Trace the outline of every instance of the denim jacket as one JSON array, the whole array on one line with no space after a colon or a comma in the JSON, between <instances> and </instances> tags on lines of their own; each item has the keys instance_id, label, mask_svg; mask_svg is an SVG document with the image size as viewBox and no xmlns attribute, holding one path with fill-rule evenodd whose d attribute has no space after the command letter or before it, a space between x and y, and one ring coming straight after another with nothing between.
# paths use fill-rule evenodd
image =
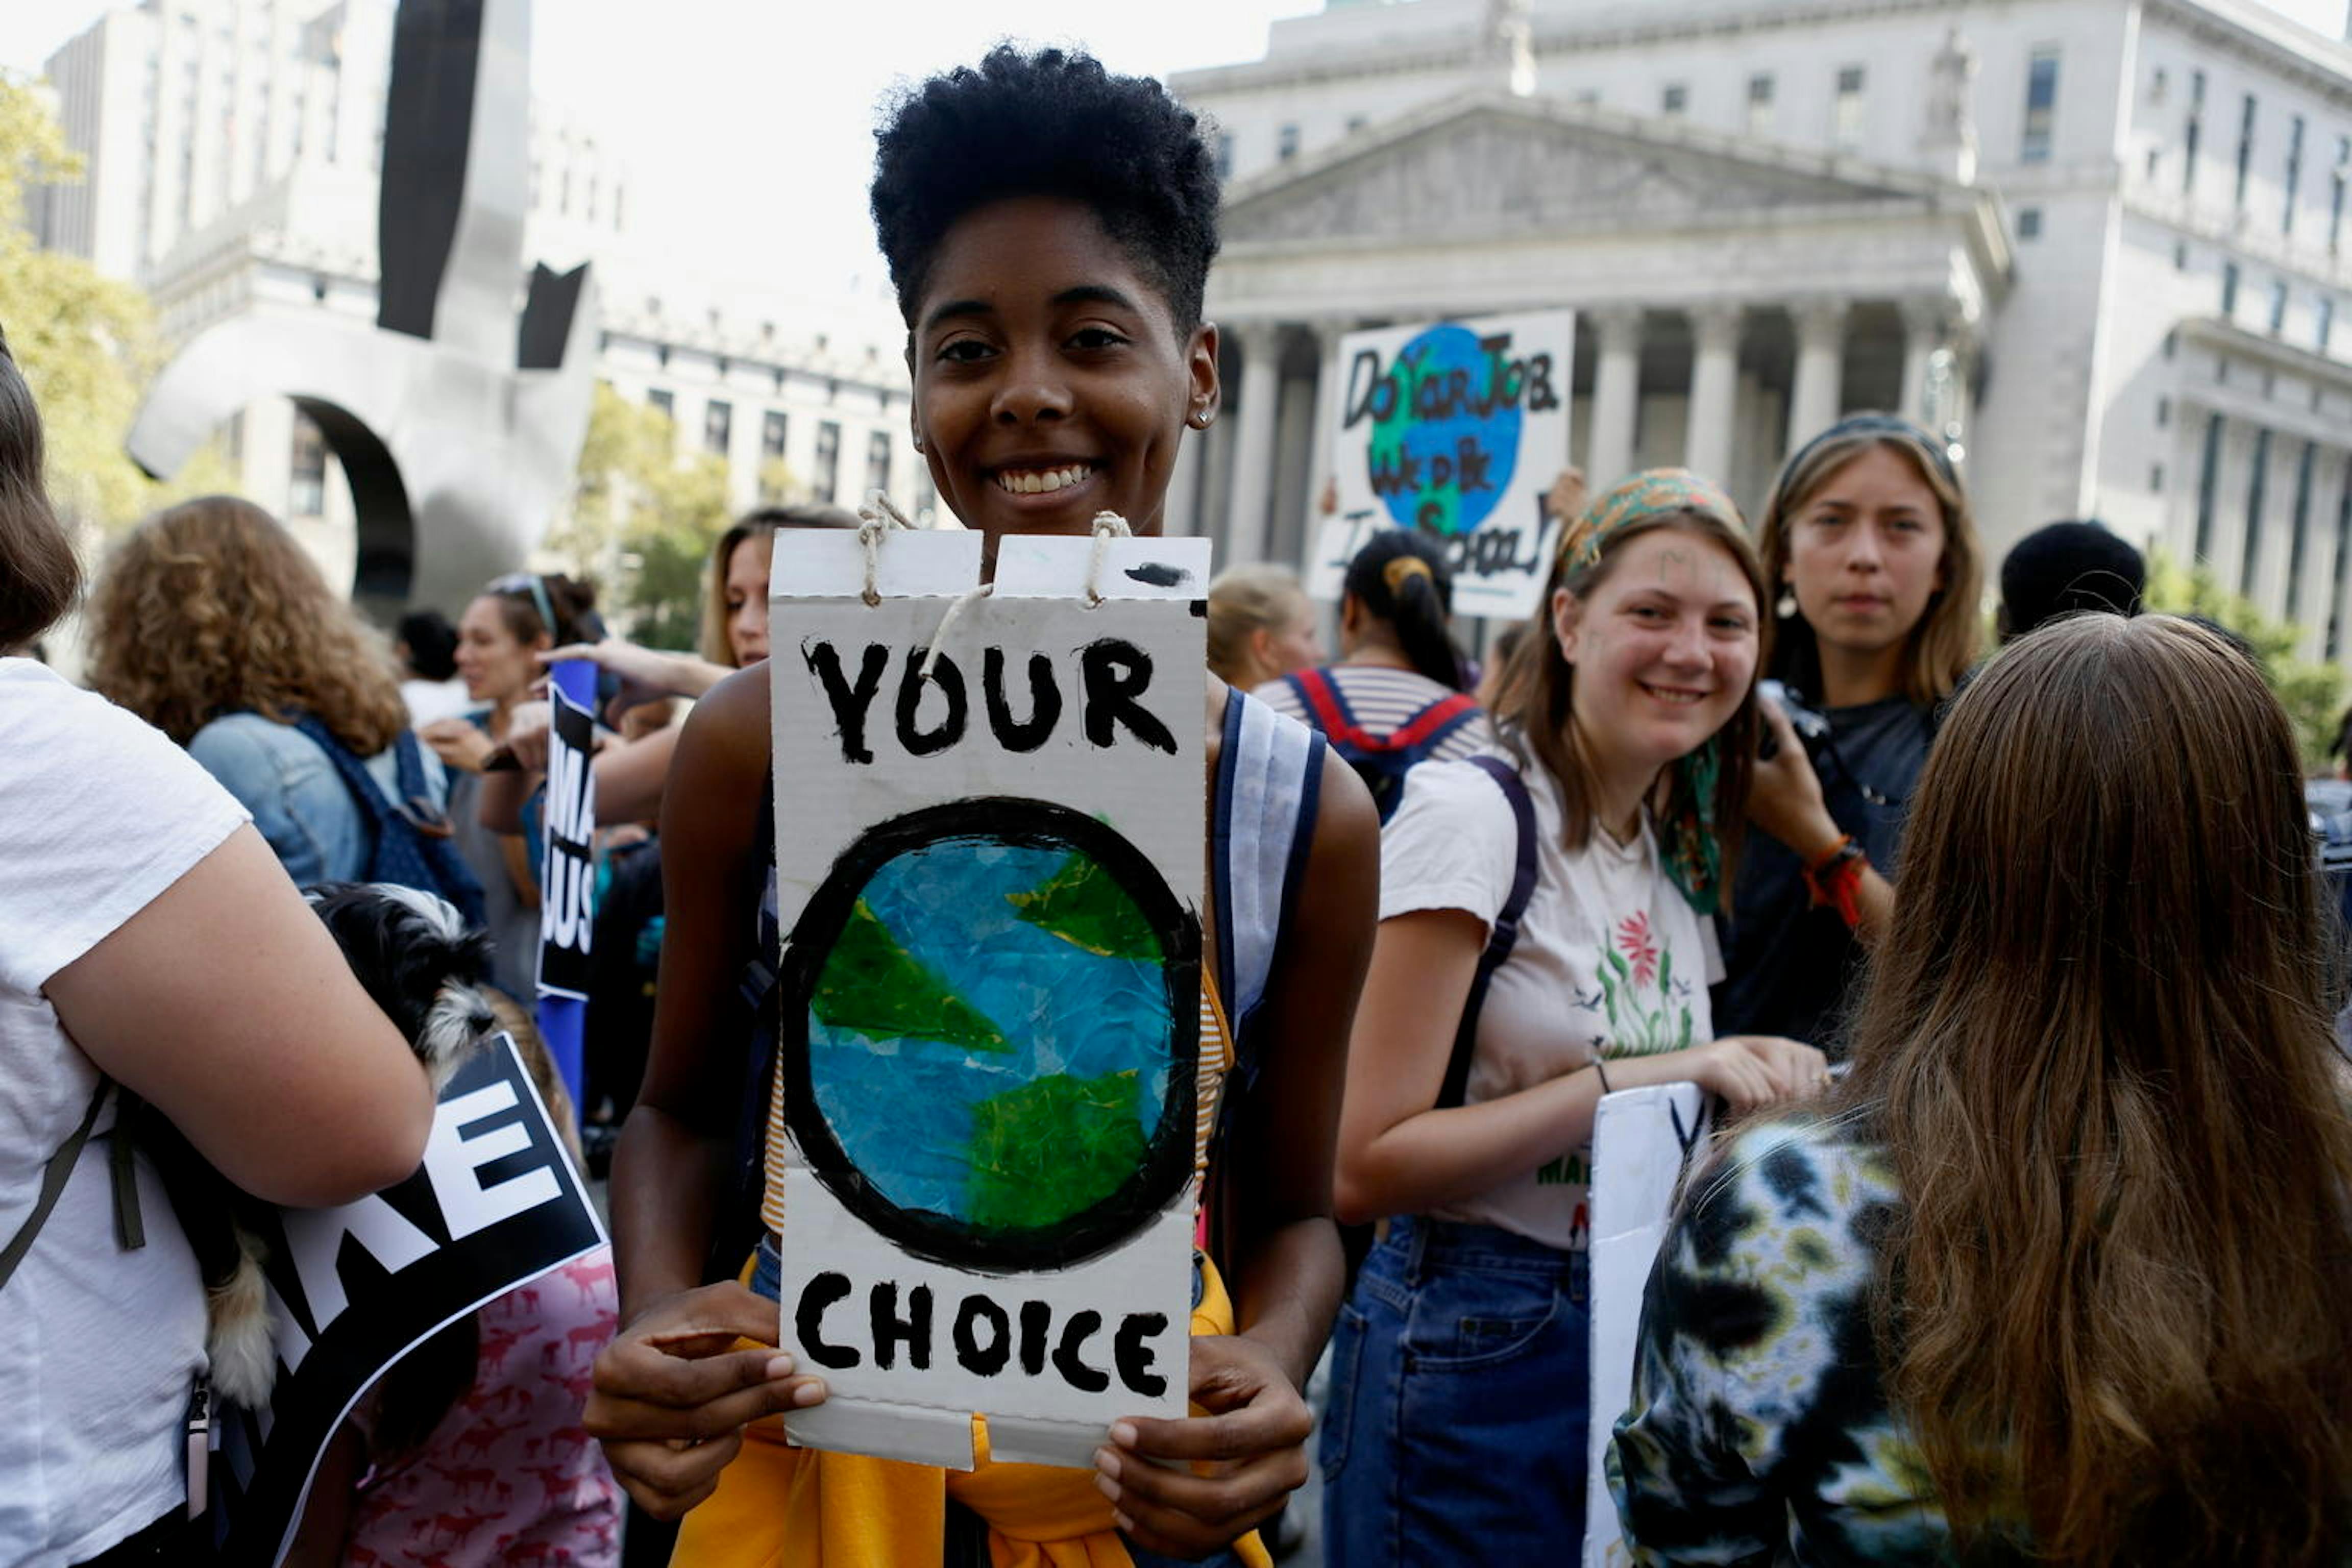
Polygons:
<instances>
[{"instance_id":1,"label":"denim jacket","mask_svg":"<svg viewBox=\"0 0 2352 1568\"><path fill-rule=\"evenodd\" d=\"M320 747L293 728L248 712L226 715L208 722L189 742L188 752L249 814L297 886L357 878L364 869L372 848L366 817ZM388 798L398 799L395 760L389 749L365 762L369 772ZM428 792L436 805L446 804L446 779L438 757L426 748L423 753Z\"/></svg>"}]
</instances>

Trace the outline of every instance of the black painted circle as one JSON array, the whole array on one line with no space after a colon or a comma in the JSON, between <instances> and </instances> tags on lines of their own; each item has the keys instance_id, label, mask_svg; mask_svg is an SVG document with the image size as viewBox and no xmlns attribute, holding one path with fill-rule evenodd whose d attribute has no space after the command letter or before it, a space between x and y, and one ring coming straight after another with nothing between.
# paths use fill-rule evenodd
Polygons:
<instances>
[{"instance_id":1,"label":"black painted circle","mask_svg":"<svg viewBox=\"0 0 2352 1568\"><path fill-rule=\"evenodd\" d=\"M1108 825L1059 804L1019 797L979 797L925 808L877 824L840 856L788 935L780 973L779 1062L787 1127L813 1173L851 1214L916 1257L972 1272L1006 1273L1071 1267L1112 1249L1136 1234L1183 1191L1192 1173L1197 1108L1200 928L1145 855ZM866 886L886 866L906 854L958 840L1076 853L1107 872L1143 916L1160 945L1169 1026L1167 1089L1138 1168L1118 1189L1081 1212L1051 1226L982 1233L960 1217L899 1205L877 1189L852 1163L817 1100L810 1055L810 998Z\"/></svg>"}]
</instances>

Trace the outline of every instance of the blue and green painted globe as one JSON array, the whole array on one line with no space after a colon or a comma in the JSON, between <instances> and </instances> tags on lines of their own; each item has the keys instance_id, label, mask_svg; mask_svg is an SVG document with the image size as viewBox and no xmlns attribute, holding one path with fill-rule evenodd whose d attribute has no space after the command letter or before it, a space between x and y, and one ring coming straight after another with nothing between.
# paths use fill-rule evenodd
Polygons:
<instances>
[{"instance_id":1,"label":"blue and green painted globe","mask_svg":"<svg viewBox=\"0 0 2352 1568\"><path fill-rule=\"evenodd\" d=\"M1040 802L966 803L897 822L845 859L794 936L806 1040L803 1082L786 1084L796 1132L819 1175L872 1224L916 1251L963 1264L1063 1262L1129 1232L1162 1205L1189 1170L1197 1026L1195 929L1143 858L1100 824Z\"/></svg>"},{"instance_id":2,"label":"blue and green painted globe","mask_svg":"<svg viewBox=\"0 0 2352 1568\"><path fill-rule=\"evenodd\" d=\"M1416 335L1399 351L1387 372L1398 393L1384 417L1373 423L1364 458L1372 475L1412 473L1417 482L1406 488L1374 486L1394 523L1450 537L1473 531L1493 512L1515 473L1523 415L1518 401L1502 402L1486 413L1454 404L1445 395L1457 374L1467 388L1485 388L1490 378L1489 358L1475 331L1457 324L1441 322ZM1486 456L1488 464L1480 483L1465 489L1461 481L1458 459L1465 442ZM1433 401L1448 411L1433 418L1426 412Z\"/></svg>"}]
</instances>

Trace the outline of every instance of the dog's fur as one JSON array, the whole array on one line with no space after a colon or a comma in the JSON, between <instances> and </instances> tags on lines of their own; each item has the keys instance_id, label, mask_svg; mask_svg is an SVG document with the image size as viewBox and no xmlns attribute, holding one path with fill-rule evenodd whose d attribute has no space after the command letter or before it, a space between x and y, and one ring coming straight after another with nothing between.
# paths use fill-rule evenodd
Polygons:
<instances>
[{"instance_id":1,"label":"dog's fur","mask_svg":"<svg viewBox=\"0 0 2352 1568\"><path fill-rule=\"evenodd\" d=\"M425 1068L436 1093L497 1026L488 995L489 943L483 930L468 926L457 910L433 894L388 884L326 884L306 890L306 897L335 939L368 995L397 1026ZM223 1398L253 1410L266 1406L275 1381L276 1358L263 1279L264 1243L247 1215L260 1205L222 1178L152 1108L142 1108L136 1137L162 1171L173 1208L195 1251L207 1291L211 1384Z\"/></svg>"}]
</instances>

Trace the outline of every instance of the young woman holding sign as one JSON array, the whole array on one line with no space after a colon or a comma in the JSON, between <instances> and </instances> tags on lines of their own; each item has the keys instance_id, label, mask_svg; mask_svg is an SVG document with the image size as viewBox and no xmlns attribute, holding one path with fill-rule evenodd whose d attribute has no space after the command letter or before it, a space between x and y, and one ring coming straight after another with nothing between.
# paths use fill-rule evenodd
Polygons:
<instances>
[{"instance_id":1,"label":"young woman holding sign","mask_svg":"<svg viewBox=\"0 0 2352 1568\"><path fill-rule=\"evenodd\" d=\"M1674 468L1634 475L1565 529L1538 621L1507 668L1495 714L1499 742L1473 759L1417 767L1383 836L1380 931L1351 1048L1337 1181L1342 1219L1391 1218L1339 1318L1323 1445L1328 1560L1338 1568L1571 1561L1582 1542L1588 1467L1588 1146L1599 1099L1612 1089L1694 1080L1739 1110L1817 1092L1827 1072L1820 1052L1785 1039L1715 1037L1705 988L1717 964L1710 923L1735 860L1758 720L1753 691L1762 581L1735 505L1710 481Z\"/></svg>"},{"instance_id":2,"label":"young woman holding sign","mask_svg":"<svg viewBox=\"0 0 2352 1568\"><path fill-rule=\"evenodd\" d=\"M1738 1563L2341 1565L2352 1552L2352 1127L2323 983L2335 942L2315 876L2295 740L2254 662L2206 629L2171 617L2086 614L2024 637L1954 702L1913 797L1900 902L1876 949L1853 1031L1853 1068L1823 1111L1743 1133L1669 1234L1650 1282L1632 1405L1619 1426L1609 1466L1633 1562L1654 1565Z\"/></svg>"},{"instance_id":3,"label":"young woman holding sign","mask_svg":"<svg viewBox=\"0 0 2352 1568\"><path fill-rule=\"evenodd\" d=\"M1338 1304L1341 1263L1328 1192L1348 1022L1369 947L1377 828L1360 784L1307 734L1212 679L1204 715L1212 798L1248 798L1215 827L1234 882L1271 863L1272 880L1210 914L1236 968L1214 976L1242 1062L1218 1178L1251 1194L1228 1251L1231 1293L1210 1267L1192 1342L1190 1420L1118 1422L1093 1472L985 1464L969 1476L787 1447L756 1419L824 1396L773 1349L777 1303L735 1283L698 1288L745 1094L744 1025L730 1005L747 961L761 955L754 918L766 876L759 823L772 767L767 666L716 687L686 726L664 821L668 920L652 1062L615 1163L614 1200L626 1327L601 1361L588 1414L625 1486L654 1512L688 1515L676 1560L690 1563L855 1562L1104 1564L1179 1559L1265 1561L1251 1531L1305 1478L1308 1412L1299 1392ZM942 502L986 542L1024 531L1083 536L1102 510L1156 533L1181 441L1216 411L1216 330L1199 312L1216 235L1217 182L1195 120L1150 79L1113 78L1089 58L1005 49L917 89L881 132L873 206L909 329L914 432ZM790 761L775 758L776 788L790 799Z\"/></svg>"}]
</instances>

